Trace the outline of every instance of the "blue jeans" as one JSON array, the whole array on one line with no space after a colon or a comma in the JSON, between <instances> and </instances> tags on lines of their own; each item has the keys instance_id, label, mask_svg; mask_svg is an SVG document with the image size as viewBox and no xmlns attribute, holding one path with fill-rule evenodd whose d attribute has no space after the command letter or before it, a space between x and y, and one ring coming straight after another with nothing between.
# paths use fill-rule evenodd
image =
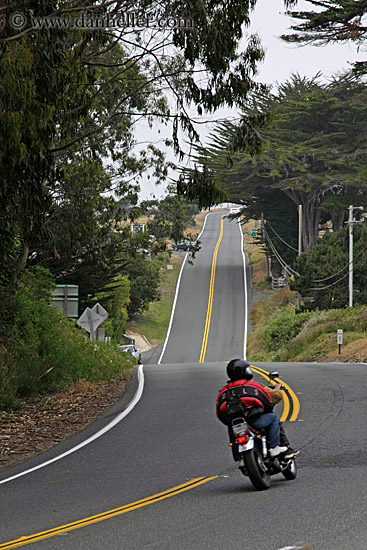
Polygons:
<instances>
[{"instance_id":1,"label":"blue jeans","mask_svg":"<svg viewBox=\"0 0 367 550\"><path fill-rule=\"evenodd\" d=\"M269 427L268 437L267 437L270 448L273 448L279 445L280 441L280 432L278 418L275 413L264 413L255 421L251 422L251 426L256 429L260 429L264 428Z\"/></svg>"}]
</instances>

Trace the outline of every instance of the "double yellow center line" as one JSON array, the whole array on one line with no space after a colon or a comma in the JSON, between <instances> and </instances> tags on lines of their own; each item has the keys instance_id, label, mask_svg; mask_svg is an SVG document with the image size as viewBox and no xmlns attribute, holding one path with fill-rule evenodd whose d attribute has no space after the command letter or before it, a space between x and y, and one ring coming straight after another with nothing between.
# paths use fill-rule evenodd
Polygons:
<instances>
[{"instance_id":1,"label":"double yellow center line","mask_svg":"<svg viewBox=\"0 0 367 550\"><path fill-rule=\"evenodd\" d=\"M102 521L157 502L164 499L174 496L188 490L192 489L219 477L217 474L213 476L193 478L184 483L157 494L151 496L123 506L92 516L67 524L63 525L31 535L25 536L0 544L0 549L2 550L15 548L38 541L68 532L97 522Z\"/></svg>"},{"instance_id":2,"label":"double yellow center line","mask_svg":"<svg viewBox=\"0 0 367 550\"><path fill-rule=\"evenodd\" d=\"M199 363L203 363L205 356L207 347L209 331L211 319L212 305L213 301L214 289L215 274L217 258L218 250L222 239L223 233L223 220L225 216L223 215L221 218L220 234L214 251L211 271L211 275L209 293L207 312L204 331L204 335L202 345L199 361Z\"/></svg>"},{"instance_id":3,"label":"double yellow center line","mask_svg":"<svg viewBox=\"0 0 367 550\"><path fill-rule=\"evenodd\" d=\"M279 379L277 381L281 384L287 389L287 393L283 391L283 412L280 418L280 421L285 421L290 413L290 401L288 395L290 395L292 402L292 412L290 416L289 421L294 421L297 419L300 409L300 404L297 396L290 386L283 381ZM251 365L252 370L253 370L268 380L270 381L269 372L258 366Z\"/></svg>"},{"instance_id":4,"label":"double yellow center line","mask_svg":"<svg viewBox=\"0 0 367 550\"><path fill-rule=\"evenodd\" d=\"M218 251L223 235L223 220L225 216L224 214L221 218L220 232L219 237L214 250L211 271L209 294L206 318L202 346L199 360L199 364L204 362L207 347L213 302L215 275ZM290 413L289 421L295 421L297 418L299 413L300 407L299 401L296 395L290 386L283 381L279 379L279 381L286 389L288 391L283 393L283 412L280 420L285 421ZM260 367L251 365L253 370L268 380L270 381L269 372ZM289 395L291 397L292 405L292 411L291 411Z\"/></svg>"}]
</instances>

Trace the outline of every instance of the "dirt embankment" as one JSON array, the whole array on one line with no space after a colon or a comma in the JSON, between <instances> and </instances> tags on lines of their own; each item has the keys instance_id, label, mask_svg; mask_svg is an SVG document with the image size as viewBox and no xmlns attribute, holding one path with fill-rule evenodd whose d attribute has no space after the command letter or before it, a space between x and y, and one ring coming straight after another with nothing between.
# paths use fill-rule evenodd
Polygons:
<instances>
[{"instance_id":1,"label":"dirt embankment","mask_svg":"<svg viewBox=\"0 0 367 550\"><path fill-rule=\"evenodd\" d=\"M110 407L124 394L127 382L130 377L130 373L125 373L117 379L96 384L81 380L72 388L51 396L41 398L31 403L26 404L19 412L9 413L0 411L0 468L16 464L44 451L61 441L83 429Z\"/></svg>"}]
</instances>

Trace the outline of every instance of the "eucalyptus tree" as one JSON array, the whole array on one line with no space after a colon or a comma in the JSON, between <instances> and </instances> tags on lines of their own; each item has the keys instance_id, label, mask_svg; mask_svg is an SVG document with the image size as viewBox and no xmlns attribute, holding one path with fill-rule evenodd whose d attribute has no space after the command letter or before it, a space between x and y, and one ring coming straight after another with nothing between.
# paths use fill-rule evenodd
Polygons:
<instances>
[{"instance_id":1,"label":"eucalyptus tree","mask_svg":"<svg viewBox=\"0 0 367 550\"><path fill-rule=\"evenodd\" d=\"M179 137L181 130L192 140L199 138L194 121L188 112L187 105L196 107L199 116L225 106L241 105L248 92L256 86L251 79L257 62L263 55L257 39L250 38L244 51L238 54L237 47L242 34L242 25L249 25L249 13L256 0L241 2L230 0L224 10L220 1L191 0L187 1L103 1L7 0L0 5L1 30L0 41L0 119L2 130L0 141L0 199L4 208L0 219L2 235L1 257L8 270L4 280L15 279L27 260L30 250L37 248L44 237L55 188L59 188L64 165L80 159L109 158L121 167L114 186L118 189L120 179L124 190L127 179L135 182L150 163L156 167L159 177L164 176L164 166L156 149L152 148L153 159L149 160L148 148L142 152L142 157L136 160L131 153L134 143L134 125L143 120L148 127L155 119L161 124L171 124L173 149L182 154Z\"/></svg>"}]
</instances>

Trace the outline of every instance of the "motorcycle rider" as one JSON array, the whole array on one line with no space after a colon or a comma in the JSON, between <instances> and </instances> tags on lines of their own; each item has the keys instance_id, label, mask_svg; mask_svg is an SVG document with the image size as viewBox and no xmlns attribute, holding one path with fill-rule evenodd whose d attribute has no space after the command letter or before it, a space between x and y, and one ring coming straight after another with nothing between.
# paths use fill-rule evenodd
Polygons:
<instances>
[{"instance_id":1,"label":"motorcycle rider","mask_svg":"<svg viewBox=\"0 0 367 550\"><path fill-rule=\"evenodd\" d=\"M299 451L295 451L289 447L289 442L285 433L284 428L279 422L277 417L273 410L273 406L284 398L280 389L280 384L276 384L274 388L266 388L260 384L253 380L253 373L248 362L242 359L232 359L227 366L227 374L229 378L228 382L219 392L217 399L217 416L219 420L228 426L229 434L234 460L239 463L240 469L243 465L237 447L233 444L235 440L231 425L231 419L227 412L227 403L226 398L227 390L236 388L241 389L240 398L243 405L247 408L248 412L246 419L254 429L268 428L268 439L270 456L274 458L284 453L284 458L288 459L299 453Z\"/></svg>"}]
</instances>

